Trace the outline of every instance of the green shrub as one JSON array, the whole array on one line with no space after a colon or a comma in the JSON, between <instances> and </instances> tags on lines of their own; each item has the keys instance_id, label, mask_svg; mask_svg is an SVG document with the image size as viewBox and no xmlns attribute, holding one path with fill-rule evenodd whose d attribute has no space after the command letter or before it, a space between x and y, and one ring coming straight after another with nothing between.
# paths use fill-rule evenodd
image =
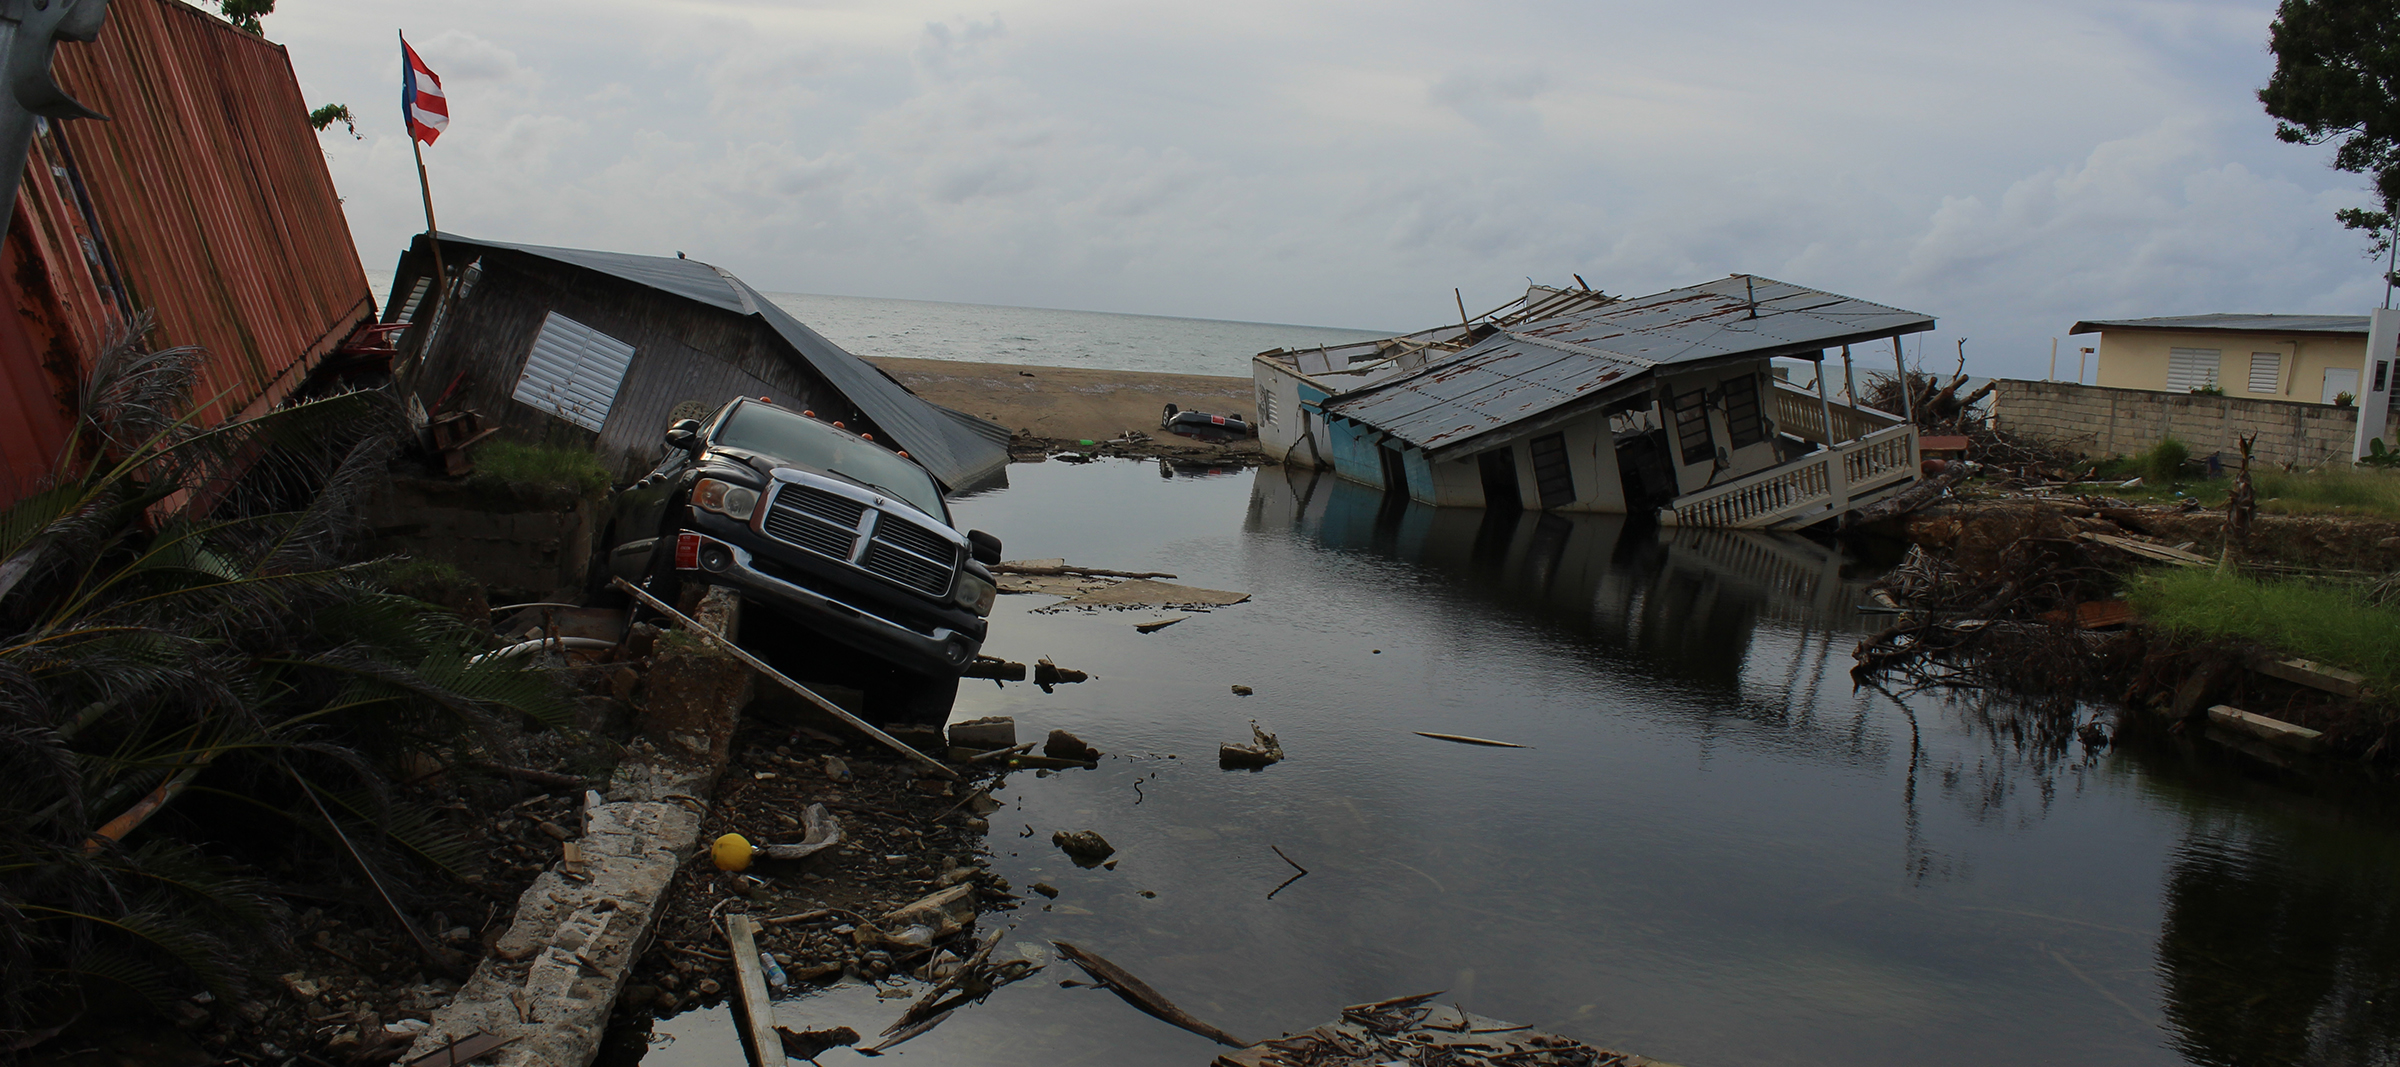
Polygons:
<instances>
[{"instance_id":1,"label":"green shrub","mask_svg":"<svg viewBox=\"0 0 2400 1067\"><path fill-rule=\"evenodd\" d=\"M2400 686L2400 610L2372 605L2359 588L2304 580L2258 581L2213 570L2186 568L2137 575L2129 584L2128 597L2150 623L2179 633L2252 640L2275 649L2362 673L2386 692Z\"/></svg>"},{"instance_id":2,"label":"green shrub","mask_svg":"<svg viewBox=\"0 0 2400 1067\"><path fill-rule=\"evenodd\" d=\"M2188 447L2173 437L2165 437L2135 459L2135 468L2149 481L2163 485L2176 481L2181 475L2182 469L2190 455Z\"/></svg>"},{"instance_id":3,"label":"green shrub","mask_svg":"<svg viewBox=\"0 0 2400 1067\"><path fill-rule=\"evenodd\" d=\"M477 448L473 456L477 477L518 485L555 486L568 488L580 496L593 496L605 491L612 482L611 474L592 453L586 451L495 440Z\"/></svg>"}]
</instances>

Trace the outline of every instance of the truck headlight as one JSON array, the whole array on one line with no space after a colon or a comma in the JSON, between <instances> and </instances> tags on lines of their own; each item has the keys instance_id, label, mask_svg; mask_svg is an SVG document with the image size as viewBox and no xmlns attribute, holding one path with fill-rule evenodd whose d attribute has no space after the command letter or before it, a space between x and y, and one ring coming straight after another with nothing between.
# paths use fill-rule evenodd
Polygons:
<instances>
[{"instance_id":1,"label":"truck headlight","mask_svg":"<svg viewBox=\"0 0 2400 1067\"><path fill-rule=\"evenodd\" d=\"M755 512L759 497L757 490L714 479L703 478L695 484L691 499L693 505L702 509L719 513L740 521L748 521Z\"/></svg>"},{"instance_id":2,"label":"truck headlight","mask_svg":"<svg viewBox=\"0 0 2400 1067\"><path fill-rule=\"evenodd\" d=\"M961 606L970 609L979 617L987 616L994 605L997 591L995 585L963 570L958 576L953 600Z\"/></svg>"}]
</instances>

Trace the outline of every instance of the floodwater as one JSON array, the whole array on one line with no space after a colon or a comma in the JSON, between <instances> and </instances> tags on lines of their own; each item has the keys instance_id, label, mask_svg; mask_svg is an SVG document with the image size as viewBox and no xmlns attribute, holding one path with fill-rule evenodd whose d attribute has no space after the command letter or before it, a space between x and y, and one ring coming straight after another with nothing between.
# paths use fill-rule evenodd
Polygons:
<instances>
[{"instance_id":1,"label":"floodwater","mask_svg":"<svg viewBox=\"0 0 2400 1067\"><path fill-rule=\"evenodd\" d=\"M2030 751L1997 724L2006 708L1852 691L1849 652L1874 623L1852 610L1879 565L1803 539L1649 528L1620 519L1388 507L1372 490L1277 468L1198 476L1136 461L1016 466L1010 488L959 502L961 522L1001 534L1012 556L1176 573L1190 583L1254 596L1145 637L1131 626L1157 613L1035 614L1050 597L1002 597L989 651L1025 662L1044 655L1097 676L1055 692L970 682L956 715L1014 714L1022 736L1067 727L1111 754L1096 771L1008 777L990 839L993 868L1020 888L1044 880L1062 892L993 917L1010 946L1068 939L1118 962L1195 1015L1252 1041L1330 1021L1342 1005L1438 989L1469 1010L1696 1067L1771 1064L2362 1064L2400 1061L2400 840L2382 793L2279 780L2205 744L2162 738L2099 753ZM1057 963L891 1053L903 1064L1206 1064L1216 1047L1094 990L1060 988L1073 966ZM646 1065L740 1063L735 1027L720 1007L659 1022ZM782 1001L782 1024L880 1030L905 1005L854 984ZM1260 773L1217 769L1216 744L1247 738L1250 719L1279 734L1290 759ZM1120 849L1117 870L1079 870L1047 842L1058 829L1097 829ZM1525 749L1469 747L1414 736L1419 729L1508 740ZM1272 845L1310 871L1268 899L1292 873ZM823 1064L865 1062L837 1049Z\"/></svg>"}]
</instances>

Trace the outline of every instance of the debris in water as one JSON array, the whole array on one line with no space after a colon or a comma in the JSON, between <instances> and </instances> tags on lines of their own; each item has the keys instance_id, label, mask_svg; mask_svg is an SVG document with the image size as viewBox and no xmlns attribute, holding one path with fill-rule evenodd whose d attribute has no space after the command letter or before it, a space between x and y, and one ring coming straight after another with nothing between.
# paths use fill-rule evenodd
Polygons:
<instances>
[{"instance_id":1,"label":"debris in water","mask_svg":"<svg viewBox=\"0 0 2400 1067\"><path fill-rule=\"evenodd\" d=\"M1164 619L1134 625L1137 632L1145 634L1153 633L1186 620L1191 617L1187 615L1179 615Z\"/></svg>"},{"instance_id":2,"label":"debris in water","mask_svg":"<svg viewBox=\"0 0 2400 1067\"><path fill-rule=\"evenodd\" d=\"M1102 753L1066 730L1052 730L1043 747L1044 755L1054 759L1079 761L1088 763L1099 759Z\"/></svg>"},{"instance_id":3,"label":"debris in water","mask_svg":"<svg viewBox=\"0 0 2400 1067\"><path fill-rule=\"evenodd\" d=\"M837 1047L855 1046L860 1036L856 1031L848 1027L797 1032L779 1025L776 1030L786 1057L813 1061L825 1052Z\"/></svg>"},{"instance_id":4,"label":"debris in water","mask_svg":"<svg viewBox=\"0 0 2400 1067\"><path fill-rule=\"evenodd\" d=\"M1027 676L1027 667L1023 663L1003 660L999 658L979 655L972 661L962 673L961 677L1008 681L1024 681Z\"/></svg>"},{"instance_id":5,"label":"debris in water","mask_svg":"<svg viewBox=\"0 0 2400 1067\"><path fill-rule=\"evenodd\" d=\"M1111 962L1068 942L1052 941L1059 953L1082 969L1099 984L1145 1013L1179 1027L1234 1048L1244 1048L1247 1043L1186 1013L1137 978Z\"/></svg>"},{"instance_id":6,"label":"debris in water","mask_svg":"<svg viewBox=\"0 0 2400 1067\"><path fill-rule=\"evenodd\" d=\"M1529 746L1508 742L1454 734L1419 731L1412 731L1419 736L1457 743L1492 747L1525 748Z\"/></svg>"},{"instance_id":7,"label":"debris in water","mask_svg":"<svg viewBox=\"0 0 2400 1067\"><path fill-rule=\"evenodd\" d=\"M1082 682L1088 679L1088 674L1082 671L1060 668L1048 657L1042 657L1034 666L1033 679L1036 685L1042 688L1045 693L1052 692L1052 685Z\"/></svg>"},{"instance_id":8,"label":"debris in water","mask_svg":"<svg viewBox=\"0 0 2400 1067\"><path fill-rule=\"evenodd\" d=\"M1054 832L1052 842L1081 867L1089 868L1109 858L1117 850L1095 831L1086 830L1074 832L1060 831Z\"/></svg>"},{"instance_id":9,"label":"debris in water","mask_svg":"<svg viewBox=\"0 0 2400 1067\"><path fill-rule=\"evenodd\" d=\"M1270 848L1289 865L1294 868L1297 873L1281 883L1267 894L1267 899L1271 899L1284 888L1311 873L1281 851L1280 848L1271 844Z\"/></svg>"},{"instance_id":10,"label":"debris in water","mask_svg":"<svg viewBox=\"0 0 2400 1067\"><path fill-rule=\"evenodd\" d=\"M1141 608L1194 610L1234 605L1250 599L1247 593L1210 589L1145 579L1135 579L1115 583L1085 592L1058 603L1035 609L1039 613L1107 608L1119 610Z\"/></svg>"},{"instance_id":11,"label":"debris in water","mask_svg":"<svg viewBox=\"0 0 2400 1067\"><path fill-rule=\"evenodd\" d=\"M1253 740L1249 745L1226 743L1220 745L1220 767L1224 769L1259 769L1280 761L1285 757L1277 736L1263 731L1253 719L1250 724Z\"/></svg>"},{"instance_id":12,"label":"debris in water","mask_svg":"<svg viewBox=\"0 0 2400 1067\"><path fill-rule=\"evenodd\" d=\"M1436 1064L1537 1065L1541 1067L1651 1067L1656 1061L1592 1046L1576 1040L1475 1015L1447 1005L1427 1005L1436 992L1344 1008L1339 1021L1216 1057L1210 1067L1281 1067L1304 1064L1314 1067L1383 1067L1394 1064Z\"/></svg>"},{"instance_id":13,"label":"debris in water","mask_svg":"<svg viewBox=\"0 0 2400 1067\"><path fill-rule=\"evenodd\" d=\"M1230 686L1230 691L1234 694L1240 696L1248 696L1253 695L1254 691L1251 686L1240 684L1235 684Z\"/></svg>"}]
</instances>

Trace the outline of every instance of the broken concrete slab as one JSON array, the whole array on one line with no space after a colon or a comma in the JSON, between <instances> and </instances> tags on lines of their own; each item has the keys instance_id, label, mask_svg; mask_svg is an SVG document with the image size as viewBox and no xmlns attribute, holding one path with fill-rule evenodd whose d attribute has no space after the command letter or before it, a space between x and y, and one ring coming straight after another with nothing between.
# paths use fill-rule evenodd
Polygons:
<instances>
[{"instance_id":1,"label":"broken concrete slab","mask_svg":"<svg viewBox=\"0 0 2400 1067\"><path fill-rule=\"evenodd\" d=\"M1015 720L1009 716L989 716L950 724L947 731L948 740L951 746L984 751L1012 748L1017 744Z\"/></svg>"},{"instance_id":2,"label":"broken concrete slab","mask_svg":"<svg viewBox=\"0 0 2400 1067\"><path fill-rule=\"evenodd\" d=\"M705 799L724 767L730 740L750 692L747 667L731 656L696 642L664 641L649 685L653 710L664 702L668 714L650 720L659 733L635 741L610 783L609 800L585 809L584 832L561 846L573 845L574 864L561 863L540 874L520 897L511 924L450 1003L437 1011L409 1049L409 1058L439 1054L456 1041L482 1032L507 1041L488 1056L499 1067L583 1067L594 1059L610 1013L658 918L658 907L675 874L698 842ZM740 599L726 590L712 590L697 612L704 624L725 633L739 627ZM675 671L662 670L672 656L682 661Z\"/></svg>"}]
</instances>

